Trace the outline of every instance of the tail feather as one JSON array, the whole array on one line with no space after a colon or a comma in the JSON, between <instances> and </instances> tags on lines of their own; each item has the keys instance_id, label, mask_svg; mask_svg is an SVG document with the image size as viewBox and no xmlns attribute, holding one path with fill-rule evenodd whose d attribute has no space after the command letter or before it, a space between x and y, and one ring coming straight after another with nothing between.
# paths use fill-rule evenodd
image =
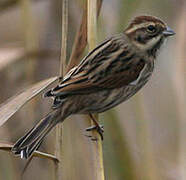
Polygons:
<instances>
[{"instance_id":1,"label":"tail feather","mask_svg":"<svg viewBox=\"0 0 186 180\"><path fill-rule=\"evenodd\" d=\"M60 113L61 115L61 111L59 109L50 113L45 117L35 126L25 135L17 141L14 145L12 149L12 152L17 155L20 155L22 159L23 158L27 159L30 155L31 156L34 151L38 149L42 142L44 137L48 134L55 125L59 122L61 118Z\"/></svg>"}]
</instances>

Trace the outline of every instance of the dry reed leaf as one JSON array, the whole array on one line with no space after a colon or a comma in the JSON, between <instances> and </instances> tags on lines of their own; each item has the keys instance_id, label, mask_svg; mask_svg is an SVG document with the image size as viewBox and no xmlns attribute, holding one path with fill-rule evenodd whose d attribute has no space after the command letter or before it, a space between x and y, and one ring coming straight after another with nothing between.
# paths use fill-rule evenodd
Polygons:
<instances>
[{"instance_id":1,"label":"dry reed leaf","mask_svg":"<svg viewBox=\"0 0 186 180\"><path fill-rule=\"evenodd\" d=\"M83 14L80 27L78 32L76 34L75 41L73 46L71 55L67 69L67 72L72 68L77 65L80 61L83 53L87 44L87 5L85 2L84 11L83 9ZM99 0L97 3L97 16L99 15L102 4L102 0Z\"/></svg>"},{"instance_id":2,"label":"dry reed leaf","mask_svg":"<svg viewBox=\"0 0 186 180\"><path fill-rule=\"evenodd\" d=\"M21 174L22 180L23 178L23 176L31 162L34 157L40 157L38 158L48 159L54 161L55 164L58 164L59 162L59 161L56 156L49 154L37 151L35 151L33 155L29 158Z\"/></svg>"},{"instance_id":3,"label":"dry reed leaf","mask_svg":"<svg viewBox=\"0 0 186 180\"><path fill-rule=\"evenodd\" d=\"M13 145L9 143L1 143L0 141L0 150L10 151Z\"/></svg>"},{"instance_id":4,"label":"dry reed leaf","mask_svg":"<svg viewBox=\"0 0 186 180\"><path fill-rule=\"evenodd\" d=\"M55 162L59 162L59 161L54 155L38 151L36 151L34 152L32 157L37 157L45 159L53 160ZM0 150L9 151L10 152L13 146L13 144L12 143L8 143L0 142Z\"/></svg>"},{"instance_id":5,"label":"dry reed leaf","mask_svg":"<svg viewBox=\"0 0 186 180\"><path fill-rule=\"evenodd\" d=\"M0 126L1 126L13 115L26 103L45 89L50 85L58 80L58 77L54 77L41 81L27 89L9 99L4 103L0 105Z\"/></svg>"},{"instance_id":6,"label":"dry reed leaf","mask_svg":"<svg viewBox=\"0 0 186 180\"><path fill-rule=\"evenodd\" d=\"M53 160L53 161L58 163L59 161L56 156L55 156L51 154L46 153L38 151L36 151L33 153L33 157L37 157L45 159Z\"/></svg>"}]
</instances>

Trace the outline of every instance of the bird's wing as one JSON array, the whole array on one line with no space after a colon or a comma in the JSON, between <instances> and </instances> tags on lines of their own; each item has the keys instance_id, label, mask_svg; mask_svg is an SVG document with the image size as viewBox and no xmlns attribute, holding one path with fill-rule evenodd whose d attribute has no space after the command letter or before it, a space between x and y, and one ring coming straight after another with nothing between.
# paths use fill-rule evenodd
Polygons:
<instances>
[{"instance_id":1,"label":"bird's wing","mask_svg":"<svg viewBox=\"0 0 186 180\"><path fill-rule=\"evenodd\" d=\"M51 95L57 96L75 94L83 94L95 92L100 91L105 89L109 89L118 88L129 84L137 79L141 71L145 65L144 61L139 59L135 54L130 52L130 48L122 37L113 37L104 42L93 50L83 59L81 63L70 71L64 78L62 82L51 91Z\"/></svg>"}]
</instances>

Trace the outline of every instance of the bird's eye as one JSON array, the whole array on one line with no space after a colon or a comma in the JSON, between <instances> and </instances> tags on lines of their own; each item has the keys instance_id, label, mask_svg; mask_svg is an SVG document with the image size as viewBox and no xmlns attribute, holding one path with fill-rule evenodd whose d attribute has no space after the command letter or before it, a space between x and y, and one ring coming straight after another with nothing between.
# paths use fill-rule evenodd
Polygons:
<instances>
[{"instance_id":1,"label":"bird's eye","mask_svg":"<svg viewBox=\"0 0 186 180\"><path fill-rule=\"evenodd\" d=\"M156 31L156 27L152 25L150 25L147 27L147 31L151 33L154 33Z\"/></svg>"}]
</instances>

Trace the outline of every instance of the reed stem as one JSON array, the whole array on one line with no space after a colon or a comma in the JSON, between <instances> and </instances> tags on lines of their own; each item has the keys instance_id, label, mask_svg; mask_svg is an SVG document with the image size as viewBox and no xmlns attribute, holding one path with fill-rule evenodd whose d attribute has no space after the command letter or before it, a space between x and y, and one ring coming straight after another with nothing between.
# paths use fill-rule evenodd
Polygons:
<instances>
[{"instance_id":1,"label":"reed stem","mask_svg":"<svg viewBox=\"0 0 186 180\"><path fill-rule=\"evenodd\" d=\"M88 17L88 21L87 25L88 25L87 29L88 43L89 47L89 51L90 51L95 48L97 41L97 0L88 0L87 6L88 14L87 12ZM95 180L104 180L104 173L103 160L102 141L100 135L95 131L94 133L93 131L93 136L96 137L97 141L94 142L92 152L93 150L93 156L92 154L93 161L94 177ZM96 114L94 116L98 121L98 115ZM91 124L92 126L92 122L91 120Z\"/></svg>"},{"instance_id":2,"label":"reed stem","mask_svg":"<svg viewBox=\"0 0 186 180\"><path fill-rule=\"evenodd\" d=\"M68 27L68 0L62 0L62 32L61 49L60 66L60 75L61 77L65 75L66 64L67 54L67 45ZM56 143L55 152L56 156L59 161L59 163L56 163L55 170L55 180L62 180L62 172L63 174L62 167L63 152L62 145L62 138L63 132L62 125L63 124L59 123L56 128Z\"/></svg>"}]
</instances>

